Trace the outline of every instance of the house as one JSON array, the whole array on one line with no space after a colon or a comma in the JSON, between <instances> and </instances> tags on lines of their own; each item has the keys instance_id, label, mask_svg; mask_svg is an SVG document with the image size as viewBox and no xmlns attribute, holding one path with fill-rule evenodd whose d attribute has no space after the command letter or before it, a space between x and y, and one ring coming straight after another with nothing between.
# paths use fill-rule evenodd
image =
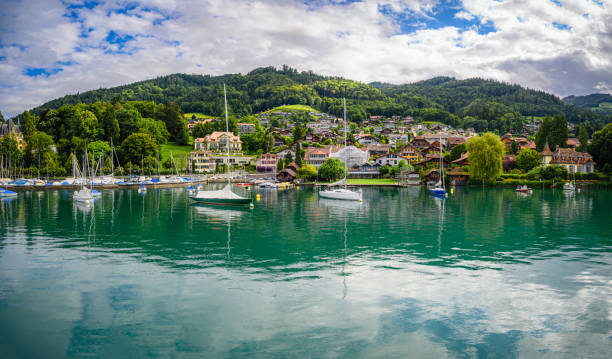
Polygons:
<instances>
[{"instance_id":1,"label":"house","mask_svg":"<svg viewBox=\"0 0 612 359\"><path fill-rule=\"evenodd\" d=\"M467 139L465 137L461 136L458 137L454 136L455 137L447 137L446 148L448 152L458 145L467 143Z\"/></svg>"},{"instance_id":2,"label":"house","mask_svg":"<svg viewBox=\"0 0 612 359\"><path fill-rule=\"evenodd\" d=\"M203 173L214 172L216 167L216 163L212 156L212 151L200 150L190 152L189 161L189 170L194 173Z\"/></svg>"},{"instance_id":3,"label":"house","mask_svg":"<svg viewBox=\"0 0 612 359\"><path fill-rule=\"evenodd\" d=\"M389 144L390 144L394 147L395 147L399 140L404 145L408 143L409 143L409 138L408 134L403 133L401 134L393 134L389 135Z\"/></svg>"},{"instance_id":4,"label":"house","mask_svg":"<svg viewBox=\"0 0 612 359\"><path fill-rule=\"evenodd\" d=\"M228 141L229 143L230 152L240 153L242 150L242 142L239 137L230 132L216 131L208 135L203 138L196 138L194 141L194 148L196 151L203 150L211 151L216 153L221 152L227 151Z\"/></svg>"},{"instance_id":5,"label":"house","mask_svg":"<svg viewBox=\"0 0 612 359\"><path fill-rule=\"evenodd\" d=\"M277 168L277 164L279 160L279 156L277 154L273 154L267 153L269 154L264 154L256 160L256 168L257 172L276 172Z\"/></svg>"},{"instance_id":6,"label":"house","mask_svg":"<svg viewBox=\"0 0 612 359\"><path fill-rule=\"evenodd\" d=\"M350 168L361 165L368 162L369 156L369 152L364 148L358 148L352 145L347 147L337 148L333 146L329 157L336 158L345 163L348 168Z\"/></svg>"},{"instance_id":7,"label":"house","mask_svg":"<svg viewBox=\"0 0 612 359\"><path fill-rule=\"evenodd\" d=\"M467 172L460 167L457 167L446 173L447 176L449 180L449 183L453 186L463 186L467 185L469 177L469 176L468 172Z\"/></svg>"},{"instance_id":8,"label":"house","mask_svg":"<svg viewBox=\"0 0 612 359\"><path fill-rule=\"evenodd\" d=\"M297 173L300 167L295 163L293 161L277 174L276 178L280 181L292 181L296 179L297 177Z\"/></svg>"},{"instance_id":9,"label":"house","mask_svg":"<svg viewBox=\"0 0 612 359\"><path fill-rule=\"evenodd\" d=\"M440 163L441 160L443 168L448 168L449 164L447 160L445 160L442 156L442 160L439 153L433 153L435 154L431 154L424 156L426 157L421 160L415 164L418 165L425 167L429 164L431 163L436 165L436 167L439 167Z\"/></svg>"},{"instance_id":10,"label":"house","mask_svg":"<svg viewBox=\"0 0 612 359\"><path fill-rule=\"evenodd\" d=\"M594 172L595 163L589 153L585 152L578 152L570 148L557 148L555 152L551 152L547 143L544 149L540 154L542 165L560 165L566 167L570 173L577 172L581 172L590 173Z\"/></svg>"},{"instance_id":11,"label":"house","mask_svg":"<svg viewBox=\"0 0 612 359\"><path fill-rule=\"evenodd\" d=\"M291 158L294 159L296 158L294 149L288 148L281 151L279 151L275 153L278 157L279 159L283 159L287 157L287 155L290 155Z\"/></svg>"},{"instance_id":12,"label":"house","mask_svg":"<svg viewBox=\"0 0 612 359\"><path fill-rule=\"evenodd\" d=\"M460 166L465 166L470 165L470 163L468 159L469 155L469 152L464 152L466 153L462 153L461 156L457 159L451 162L453 164Z\"/></svg>"},{"instance_id":13,"label":"house","mask_svg":"<svg viewBox=\"0 0 612 359\"><path fill-rule=\"evenodd\" d=\"M215 161L217 165L222 164L227 165L228 163L232 166L240 165L241 166L246 166L252 164L254 161L254 157L250 156L238 155L231 155L228 160L227 155L221 154L213 154L212 157L214 161Z\"/></svg>"},{"instance_id":14,"label":"house","mask_svg":"<svg viewBox=\"0 0 612 359\"><path fill-rule=\"evenodd\" d=\"M426 172L424 176L424 179L427 184L433 185L439 182L441 177L440 176L440 172L438 168L432 168Z\"/></svg>"},{"instance_id":15,"label":"house","mask_svg":"<svg viewBox=\"0 0 612 359\"><path fill-rule=\"evenodd\" d=\"M430 147L430 143L422 136L416 136L411 143L416 148L421 150Z\"/></svg>"},{"instance_id":16,"label":"house","mask_svg":"<svg viewBox=\"0 0 612 359\"><path fill-rule=\"evenodd\" d=\"M567 143L568 148L570 148L574 149L580 146L580 142L578 138L568 138L566 143Z\"/></svg>"},{"instance_id":17,"label":"house","mask_svg":"<svg viewBox=\"0 0 612 359\"><path fill-rule=\"evenodd\" d=\"M408 159L410 164L411 163L415 163L419 161L422 157L422 155L421 151L413 145L412 144L408 144L402 148L398 153L399 155Z\"/></svg>"},{"instance_id":18,"label":"house","mask_svg":"<svg viewBox=\"0 0 612 359\"><path fill-rule=\"evenodd\" d=\"M400 174L400 178L399 183L402 185L419 185L420 183L420 176L419 172L415 171L402 170Z\"/></svg>"},{"instance_id":19,"label":"house","mask_svg":"<svg viewBox=\"0 0 612 359\"><path fill-rule=\"evenodd\" d=\"M395 166L399 164L402 160L406 162L406 165L410 163L409 159L408 159L397 154L386 154L388 155L381 156L375 159L375 162L380 165Z\"/></svg>"},{"instance_id":20,"label":"house","mask_svg":"<svg viewBox=\"0 0 612 359\"><path fill-rule=\"evenodd\" d=\"M380 143L377 138L373 136L370 134L364 133L366 134L359 134L355 135L355 138L358 143L363 146L367 146L373 144L378 144Z\"/></svg>"},{"instance_id":21,"label":"house","mask_svg":"<svg viewBox=\"0 0 612 359\"><path fill-rule=\"evenodd\" d=\"M255 132L255 124L251 123L238 123L238 131L240 135L246 134L250 134Z\"/></svg>"},{"instance_id":22,"label":"house","mask_svg":"<svg viewBox=\"0 0 612 359\"><path fill-rule=\"evenodd\" d=\"M7 136L14 136L17 142L17 146L21 151L25 150L26 146L27 145L25 141L19 125L15 125L14 120L8 120L7 122L0 125L0 138Z\"/></svg>"},{"instance_id":23,"label":"house","mask_svg":"<svg viewBox=\"0 0 612 359\"><path fill-rule=\"evenodd\" d=\"M391 152L392 145L388 144L371 144L366 147L368 151L371 156L380 156L385 155Z\"/></svg>"},{"instance_id":24,"label":"house","mask_svg":"<svg viewBox=\"0 0 612 359\"><path fill-rule=\"evenodd\" d=\"M326 161L329 157L330 153L330 147L325 148L307 147L304 157L304 161L309 164L317 168Z\"/></svg>"},{"instance_id":25,"label":"house","mask_svg":"<svg viewBox=\"0 0 612 359\"><path fill-rule=\"evenodd\" d=\"M284 139L280 136L276 135L278 136L274 136L273 145L275 147L281 147L285 145L285 143Z\"/></svg>"}]
</instances>

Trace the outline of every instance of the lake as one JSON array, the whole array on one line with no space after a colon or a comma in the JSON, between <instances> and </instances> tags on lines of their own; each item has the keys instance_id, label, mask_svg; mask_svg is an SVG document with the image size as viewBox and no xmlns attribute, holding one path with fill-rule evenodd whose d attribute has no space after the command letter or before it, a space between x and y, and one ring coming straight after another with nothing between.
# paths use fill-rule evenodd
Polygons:
<instances>
[{"instance_id":1,"label":"lake","mask_svg":"<svg viewBox=\"0 0 612 359\"><path fill-rule=\"evenodd\" d=\"M91 207L74 204L69 191L22 192L17 199L0 201L0 351L2 358L142 358L147 357L172 358L408 358L602 358L610 356L612 345L612 191L594 190L567 195L561 190L541 189L526 198L510 189L457 188L446 200L430 197L424 188L363 188L363 204L319 199L312 188L284 192L262 191L253 211L191 205L183 188L150 190L144 195L130 189L108 190Z\"/></svg>"}]
</instances>

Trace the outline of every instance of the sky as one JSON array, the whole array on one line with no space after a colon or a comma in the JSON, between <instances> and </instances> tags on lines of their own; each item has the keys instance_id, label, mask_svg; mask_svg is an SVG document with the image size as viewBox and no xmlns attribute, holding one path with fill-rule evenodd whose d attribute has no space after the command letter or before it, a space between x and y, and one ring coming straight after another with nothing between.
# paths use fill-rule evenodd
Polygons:
<instances>
[{"instance_id":1,"label":"sky","mask_svg":"<svg viewBox=\"0 0 612 359\"><path fill-rule=\"evenodd\" d=\"M500 80L550 92L562 97L573 94L612 93L612 4L610 0L366 0L359 1L321 0L298 1L288 0L159 0L137 1L15 0L0 0L0 110L7 118L61 96L103 87L112 87L174 73L204 74L247 73L257 67L289 65L301 71L310 70L323 75L341 76L364 82L380 81L398 84L417 81L437 76L452 76L460 79L478 77Z\"/></svg>"}]
</instances>

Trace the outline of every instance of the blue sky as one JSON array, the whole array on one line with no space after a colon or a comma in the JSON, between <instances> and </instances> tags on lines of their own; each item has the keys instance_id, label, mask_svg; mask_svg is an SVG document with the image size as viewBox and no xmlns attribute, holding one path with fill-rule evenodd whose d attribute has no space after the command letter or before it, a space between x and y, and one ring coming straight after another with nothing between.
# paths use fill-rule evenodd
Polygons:
<instances>
[{"instance_id":1,"label":"blue sky","mask_svg":"<svg viewBox=\"0 0 612 359\"><path fill-rule=\"evenodd\" d=\"M334 0L287 1L269 0L154 0L146 1L4 0L0 5L0 112L11 116L60 96L102 87L111 87L175 72L209 74L245 73L256 67L289 65L298 69L364 81L411 82L442 75L460 78L484 77L515 83L561 95L612 92L612 12L609 1L579 0L387 0L338 1Z\"/></svg>"}]
</instances>

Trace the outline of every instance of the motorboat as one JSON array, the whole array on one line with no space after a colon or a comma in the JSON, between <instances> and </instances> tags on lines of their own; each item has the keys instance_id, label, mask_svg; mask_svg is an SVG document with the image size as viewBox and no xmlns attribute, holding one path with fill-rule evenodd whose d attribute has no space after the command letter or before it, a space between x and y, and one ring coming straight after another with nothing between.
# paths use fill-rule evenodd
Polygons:
<instances>
[{"instance_id":1,"label":"motorboat","mask_svg":"<svg viewBox=\"0 0 612 359\"><path fill-rule=\"evenodd\" d=\"M532 189L523 184L523 186L519 185L515 190L516 192L523 193L532 193Z\"/></svg>"}]
</instances>

